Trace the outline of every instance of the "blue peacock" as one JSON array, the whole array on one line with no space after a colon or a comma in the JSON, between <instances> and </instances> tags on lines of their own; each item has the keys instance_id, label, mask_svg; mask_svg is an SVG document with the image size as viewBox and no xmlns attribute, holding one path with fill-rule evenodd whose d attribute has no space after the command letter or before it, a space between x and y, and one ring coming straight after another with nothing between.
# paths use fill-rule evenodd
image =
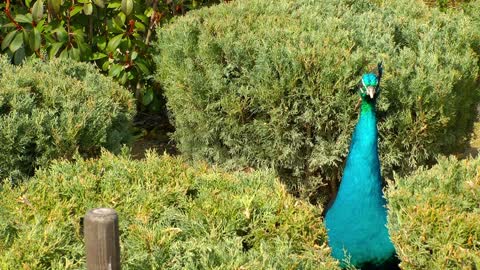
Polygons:
<instances>
[{"instance_id":1,"label":"blue peacock","mask_svg":"<svg viewBox=\"0 0 480 270\"><path fill-rule=\"evenodd\" d=\"M387 219L386 202L382 193L382 180L377 146L378 134L375 107L377 98L379 94L379 86L382 73L382 66L380 63L377 68L377 74L369 73L363 75L359 87L361 99L361 109L359 119L354 131L339 190L333 204L326 213L325 222L328 234L329 244L332 249L332 255L341 262L341 266L345 267L347 262L361 269L395 269L398 264L395 254L395 249L390 239L386 225Z\"/></svg>"}]
</instances>

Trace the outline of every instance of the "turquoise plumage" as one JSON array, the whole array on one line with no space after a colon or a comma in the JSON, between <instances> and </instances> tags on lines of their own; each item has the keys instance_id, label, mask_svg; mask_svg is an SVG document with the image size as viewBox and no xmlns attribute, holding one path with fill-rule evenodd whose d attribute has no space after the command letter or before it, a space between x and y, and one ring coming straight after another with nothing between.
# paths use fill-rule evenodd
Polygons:
<instances>
[{"instance_id":1,"label":"turquoise plumage","mask_svg":"<svg viewBox=\"0 0 480 270\"><path fill-rule=\"evenodd\" d=\"M329 244L332 249L332 255L341 262L342 267L346 265L346 261L355 266L363 269L378 268L382 269L381 265L395 258L395 249L390 239L386 225L387 213L385 206L386 202L382 193L382 181L377 143L378 135L375 105L379 90L379 80L381 76L381 65L379 65L379 76L369 73L362 76L362 82L360 87L361 103L361 110L359 119L352 137L350 148L337 197L326 215L325 220L328 236Z\"/></svg>"}]
</instances>

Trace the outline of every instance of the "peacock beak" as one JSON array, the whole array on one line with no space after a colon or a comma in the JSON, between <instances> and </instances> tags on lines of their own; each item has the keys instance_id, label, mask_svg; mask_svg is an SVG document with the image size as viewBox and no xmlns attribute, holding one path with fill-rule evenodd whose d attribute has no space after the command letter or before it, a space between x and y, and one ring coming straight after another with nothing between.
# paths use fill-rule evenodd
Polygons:
<instances>
[{"instance_id":1,"label":"peacock beak","mask_svg":"<svg viewBox=\"0 0 480 270\"><path fill-rule=\"evenodd\" d=\"M368 85L367 90L366 92L368 96L369 96L372 100L375 94L375 87L371 86L369 86Z\"/></svg>"}]
</instances>

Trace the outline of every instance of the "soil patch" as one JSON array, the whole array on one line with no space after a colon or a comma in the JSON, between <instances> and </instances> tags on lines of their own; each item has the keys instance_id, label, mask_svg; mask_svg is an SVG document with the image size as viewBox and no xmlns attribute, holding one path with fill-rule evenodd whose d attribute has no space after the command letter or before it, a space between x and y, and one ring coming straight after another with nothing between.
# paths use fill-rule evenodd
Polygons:
<instances>
[{"instance_id":1,"label":"soil patch","mask_svg":"<svg viewBox=\"0 0 480 270\"><path fill-rule=\"evenodd\" d=\"M134 119L135 136L136 138L133 143L131 153L133 159L143 159L147 150L151 149L160 154L168 153L170 155L174 155L178 154L174 141L170 139L169 134L173 132L174 128L170 123L167 116L162 114L156 114L139 112Z\"/></svg>"}]
</instances>

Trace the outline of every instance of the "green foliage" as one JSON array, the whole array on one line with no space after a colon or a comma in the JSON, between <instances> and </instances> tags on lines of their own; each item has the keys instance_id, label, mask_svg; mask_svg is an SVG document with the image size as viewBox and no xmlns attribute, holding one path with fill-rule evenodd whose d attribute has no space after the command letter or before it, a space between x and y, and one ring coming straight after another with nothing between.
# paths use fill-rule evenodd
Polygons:
<instances>
[{"instance_id":1,"label":"green foliage","mask_svg":"<svg viewBox=\"0 0 480 270\"><path fill-rule=\"evenodd\" d=\"M5 183L0 192L0 269L7 269L85 269L84 245L81 234L80 219L89 209L99 207L112 207L119 213L122 269L337 269L337 264L329 255L329 249L326 245L326 233L321 220L320 209L293 198L269 171L259 171L231 174L199 164L189 168L182 159L165 156L159 157L151 152L143 161L133 161L125 156L117 157L105 152L98 160L85 160L81 158L75 163L57 161L47 170L41 169L32 180L14 188Z\"/></svg>"},{"instance_id":2,"label":"green foliage","mask_svg":"<svg viewBox=\"0 0 480 270\"><path fill-rule=\"evenodd\" d=\"M381 159L384 173L389 174L394 170L405 172L429 161L437 154L450 151L465 141L474 119L474 105L479 99L477 79L479 74L478 59L472 48L475 41L470 19L461 13L451 16L412 0L387 1L377 4L367 1L272 1L244 0L195 11L158 31L156 46L160 52L154 57L158 67L158 80L163 83L176 130L174 136L181 151L191 157L236 166L274 166L284 178L294 177L288 182L304 196L323 189L324 180L335 181L340 177L357 114L358 95L352 89L363 73L376 66L380 59L386 68L378 108Z\"/></svg>"},{"instance_id":3,"label":"green foliage","mask_svg":"<svg viewBox=\"0 0 480 270\"><path fill-rule=\"evenodd\" d=\"M468 3L471 1L469 0L425 0L422 2L424 2L428 5L434 7L438 7L440 10L445 11L452 8L456 8L466 3Z\"/></svg>"},{"instance_id":4,"label":"green foliage","mask_svg":"<svg viewBox=\"0 0 480 270\"><path fill-rule=\"evenodd\" d=\"M151 41L154 28L174 16L183 14L188 10L217 2L220 0L172 0L168 1L150 0L80 0L76 1L68 0L25 0L6 5L6 16L0 22L3 26L0 30L0 36L5 36L1 41L1 49L11 57L14 63L19 64L28 56L37 56L41 58L50 58L57 57L94 62L107 74L123 85L135 92L140 103L154 110L158 110L161 105L158 97L159 93L151 78L151 72L154 68L151 58L152 51L149 45Z\"/></svg>"},{"instance_id":5,"label":"green foliage","mask_svg":"<svg viewBox=\"0 0 480 270\"><path fill-rule=\"evenodd\" d=\"M441 158L438 165L429 170L422 168L408 177L395 179L395 184L390 185L387 193L389 212L389 229L392 240L401 259L401 269L479 269L480 262L480 158L459 161L454 158Z\"/></svg>"},{"instance_id":6,"label":"green foliage","mask_svg":"<svg viewBox=\"0 0 480 270\"><path fill-rule=\"evenodd\" d=\"M93 65L58 59L45 63L39 60L28 61L23 66L14 66L8 63L8 58L1 56L0 64L0 179L10 176L16 181L21 177L32 175L35 168L48 164L51 159L58 158L69 158L78 150L83 156L94 156L99 154L101 146L118 153L122 144L129 141L129 127L135 111L135 105L130 93L112 80L101 75Z\"/></svg>"},{"instance_id":7,"label":"green foliage","mask_svg":"<svg viewBox=\"0 0 480 270\"><path fill-rule=\"evenodd\" d=\"M463 9L467 15L469 15L471 19L472 19L474 24L473 27L476 31L472 34L476 35L477 42L475 46L477 54L480 55L480 0L475 0L477 1L473 1L466 5L462 5Z\"/></svg>"}]
</instances>

